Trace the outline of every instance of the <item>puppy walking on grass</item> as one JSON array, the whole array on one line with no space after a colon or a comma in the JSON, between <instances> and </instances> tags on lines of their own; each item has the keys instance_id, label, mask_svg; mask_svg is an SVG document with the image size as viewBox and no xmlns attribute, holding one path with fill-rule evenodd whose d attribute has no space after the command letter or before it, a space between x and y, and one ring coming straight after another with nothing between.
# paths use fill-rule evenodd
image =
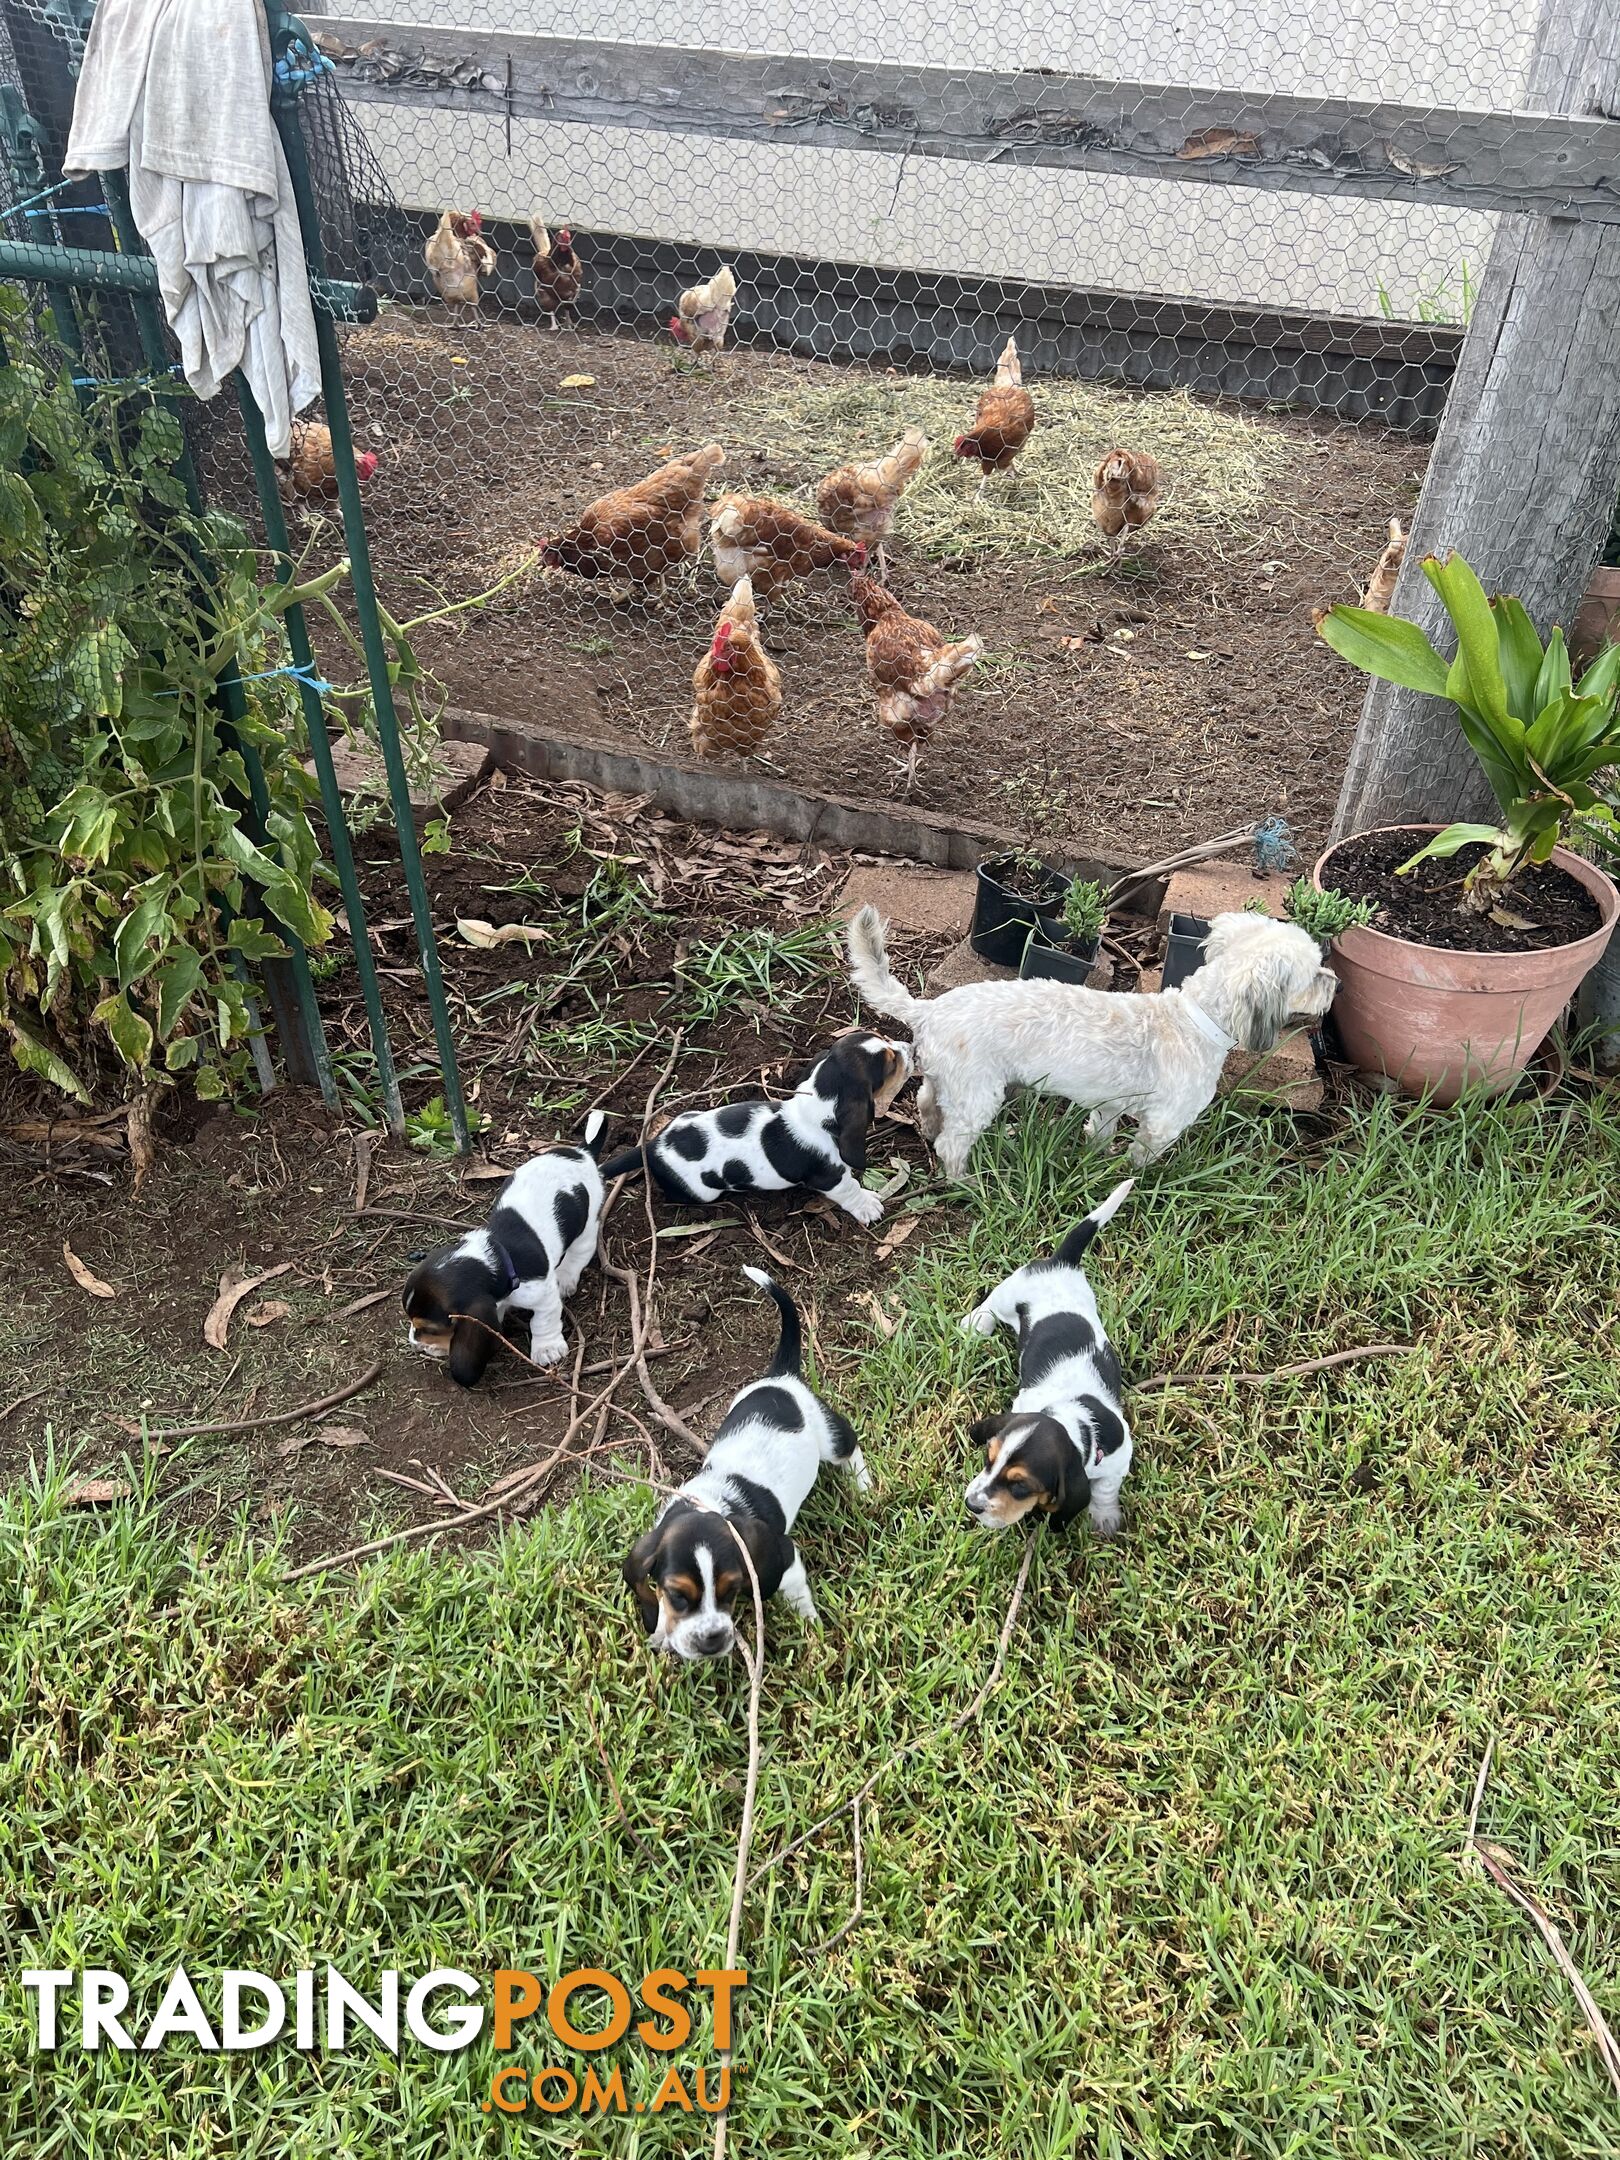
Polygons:
<instances>
[{"instance_id":1,"label":"puppy walking on grass","mask_svg":"<svg viewBox=\"0 0 1620 2160\"><path fill-rule=\"evenodd\" d=\"M851 980L870 1006L911 1026L913 1062L923 1077L918 1099L919 1123L949 1175L961 1176L976 1138L995 1120L1009 1086L1024 1085L1091 1109L1087 1140L1107 1141L1122 1115L1138 1122L1129 1158L1138 1168L1163 1154L1212 1101L1227 1054L1238 1046L1257 1053L1271 1050L1291 1013L1318 1017L1327 1011L1338 984L1313 937L1297 926L1247 912L1217 914L1205 945L1206 961L1179 989L1127 996L1048 980L975 982L926 1001L911 994L889 969L883 922L869 903L852 918L848 935Z\"/></svg>"},{"instance_id":2,"label":"puppy walking on grass","mask_svg":"<svg viewBox=\"0 0 1620 2160\"><path fill-rule=\"evenodd\" d=\"M1135 1180L1126 1179L1065 1237L1051 1257L1028 1264L999 1284L961 1324L964 1333L992 1336L998 1324L1018 1330L1020 1387L1009 1413L976 1420L970 1434L985 1451L985 1468L967 1485L964 1503L980 1527L1005 1528L1031 1514L1042 1514L1059 1530L1086 1512L1096 1535L1111 1538L1120 1528L1119 1492L1132 1461L1132 1438L1123 1411L1120 1361L1107 1337L1083 1261L1099 1229L1112 1219L1131 1191Z\"/></svg>"},{"instance_id":3,"label":"puppy walking on grass","mask_svg":"<svg viewBox=\"0 0 1620 2160\"><path fill-rule=\"evenodd\" d=\"M823 1463L838 1464L864 1492L871 1482L853 1427L819 1398L801 1378L801 1327L793 1300L763 1270L747 1265L742 1272L775 1302L782 1321L778 1349L765 1375L734 1396L700 1470L671 1497L623 1562L623 1573L651 1648L691 1662L725 1657L735 1647L740 1619L752 1615L752 1588L742 1550L749 1556L762 1600L778 1594L809 1624L818 1619L804 1567L790 1533Z\"/></svg>"}]
</instances>

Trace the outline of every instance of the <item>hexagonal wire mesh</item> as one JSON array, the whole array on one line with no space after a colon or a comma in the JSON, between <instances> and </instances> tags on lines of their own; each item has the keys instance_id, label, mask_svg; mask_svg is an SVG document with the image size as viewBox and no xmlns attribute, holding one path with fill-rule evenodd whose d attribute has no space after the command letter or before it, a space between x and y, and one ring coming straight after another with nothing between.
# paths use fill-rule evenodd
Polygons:
<instances>
[{"instance_id":1,"label":"hexagonal wire mesh","mask_svg":"<svg viewBox=\"0 0 1620 2160\"><path fill-rule=\"evenodd\" d=\"M301 101L324 204L358 197L358 217L326 220L333 259L383 295L380 320L342 333L379 585L395 616L501 589L427 633L423 650L455 704L595 736L760 765L806 787L881 799L913 764L915 800L944 816L1135 857L1280 809L1308 839L1326 826L1360 694L1312 636L1311 613L1367 583L1394 519L1409 518L1494 225L1466 202L1378 199L1445 182L1447 107L1506 115L1523 104L1532 33L1522 6L1402 0L1228 0L1193 19L1169 0L1115 0L1082 23L1038 0L995 0L862 22L858 64L843 17L771 4L748 19L748 57L723 54L728 26L712 0L614 9L564 0L539 34L513 0L356 0L353 16L311 21L337 73ZM1242 184L1260 146L1240 129L1202 127L1197 92L1154 89L1173 82L1244 86L1283 130L1297 191ZM1035 421L985 438L983 400L1011 339ZM215 493L251 509L233 426L222 418L200 444ZM996 106L995 142L955 140L989 73L1028 68ZM298 505L314 555L342 544L316 488ZM1111 172L1046 162L1134 142ZM1093 77L1108 119L1082 117L1067 70ZM848 577L866 551L896 602Z\"/></svg>"}]
</instances>

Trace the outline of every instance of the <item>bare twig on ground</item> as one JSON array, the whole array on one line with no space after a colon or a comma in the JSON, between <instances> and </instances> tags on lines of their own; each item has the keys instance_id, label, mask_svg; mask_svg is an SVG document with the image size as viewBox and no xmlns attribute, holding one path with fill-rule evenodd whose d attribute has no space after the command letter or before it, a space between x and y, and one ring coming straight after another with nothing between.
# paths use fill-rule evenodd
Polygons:
<instances>
[{"instance_id":1,"label":"bare twig on ground","mask_svg":"<svg viewBox=\"0 0 1620 2160\"><path fill-rule=\"evenodd\" d=\"M660 1864L657 1857L636 1830L629 1817L617 1779L591 1710L587 1704L586 1715L614 1804L618 1820L627 1834L650 1865L657 1869Z\"/></svg>"},{"instance_id":2,"label":"bare twig on ground","mask_svg":"<svg viewBox=\"0 0 1620 2160\"><path fill-rule=\"evenodd\" d=\"M386 1361L379 1357L356 1379L317 1400L290 1410L245 1418L232 1422L172 1427L149 1433L149 1440L167 1442L183 1438L227 1435L291 1423L316 1415L361 1393L377 1379Z\"/></svg>"},{"instance_id":3,"label":"bare twig on ground","mask_svg":"<svg viewBox=\"0 0 1620 2160\"><path fill-rule=\"evenodd\" d=\"M50 1391L43 1386L17 1396L0 1410L0 1424L4 1424L15 1412L30 1402L38 1399Z\"/></svg>"},{"instance_id":4,"label":"bare twig on ground","mask_svg":"<svg viewBox=\"0 0 1620 2160\"><path fill-rule=\"evenodd\" d=\"M824 1956L851 1933L862 1918L864 1909L863 1859L861 1799L858 1795L851 1804L855 1893L854 1905L850 1915L843 1925L806 1955L810 1957Z\"/></svg>"},{"instance_id":5,"label":"bare twig on ground","mask_svg":"<svg viewBox=\"0 0 1620 2160\"><path fill-rule=\"evenodd\" d=\"M1568 1982L1593 2039L1601 2063L1616 2094L1620 2096L1620 2044L1570 1953L1560 1929L1537 1899L1517 1879L1515 1857L1505 1849L1476 1835L1476 1824L1494 1744L1488 1747L1477 1778L1465 1846L1477 1859L1486 1874L1531 1921Z\"/></svg>"},{"instance_id":6,"label":"bare twig on ground","mask_svg":"<svg viewBox=\"0 0 1620 2160\"><path fill-rule=\"evenodd\" d=\"M1358 1361L1412 1353L1419 1348L1418 1344L1380 1343L1345 1350L1326 1356L1260 1373L1184 1370L1133 1383L1133 1391L1140 1393L1203 1382L1228 1381L1257 1385L1284 1378L1302 1376Z\"/></svg>"}]
</instances>

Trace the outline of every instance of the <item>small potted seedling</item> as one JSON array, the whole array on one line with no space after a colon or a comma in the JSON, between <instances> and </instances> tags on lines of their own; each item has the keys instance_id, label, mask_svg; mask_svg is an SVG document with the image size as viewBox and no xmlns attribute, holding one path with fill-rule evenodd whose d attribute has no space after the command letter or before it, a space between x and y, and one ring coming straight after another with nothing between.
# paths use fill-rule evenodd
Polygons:
<instances>
[{"instance_id":1,"label":"small potted seedling","mask_svg":"<svg viewBox=\"0 0 1620 2160\"><path fill-rule=\"evenodd\" d=\"M1097 881L1076 877L1070 881L1064 896L1061 920L1063 942L1051 942L1040 923L1029 933L1019 972L1024 979L1051 979L1082 985L1086 984L1097 959L1107 912L1105 888Z\"/></svg>"},{"instance_id":2,"label":"small potted seedling","mask_svg":"<svg viewBox=\"0 0 1620 2160\"><path fill-rule=\"evenodd\" d=\"M982 862L977 869L977 889L969 942L974 952L991 964L1017 970L1034 933L1038 932L1047 944L1060 945L1067 935L1062 915L1069 879L1032 848L1023 848Z\"/></svg>"}]
</instances>

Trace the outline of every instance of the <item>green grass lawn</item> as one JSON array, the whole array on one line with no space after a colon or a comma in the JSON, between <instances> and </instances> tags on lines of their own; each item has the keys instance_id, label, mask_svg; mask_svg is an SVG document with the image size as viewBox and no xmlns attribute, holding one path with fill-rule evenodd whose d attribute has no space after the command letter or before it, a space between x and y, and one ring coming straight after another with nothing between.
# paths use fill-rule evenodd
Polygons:
<instances>
[{"instance_id":1,"label":"green grass lawn","mask_svg":"<svg viewBox=\"0 0 1620 2160\"><path fill-rule=\"evenodd\" d=\"M1611 2018L1620 2019L1620 1581L1616 1573L1620 1117L1571 1105L1422 1117L1384 1106L1318 1143L1225 1106L1142 1183L1097 1250L1092 1274L1129 1372L1268 1368L1372 1339L1418 1339L1418 1355L1259 1388L1213 1384L1140 1397L1122 1540L1042 1542L999 1690L976 1725L889 1769L865 1816L865 1916L828 1957L814 1953L853 1905L849 1814L750 1895L732 2152L836 2160L1106 2160L1613 2155L1620 2117L1567 1989L1526 1921L1458 1855L1477 1764L1497 1744L1480 1826L1514 1853ZM325 1586L283 1586L279 1555L220 1524L201 1538L175 1531L160 1502L90 1516L62 1509L59 1478L0 1507L8 1753L0 1778L5 1985L0 1991L0 2150L24 2155L470 2155L507 2147L649 2156L707 2151L709 2123L674 2113L595 2124L483 2114L490 2051L203 2056L188 2041L132 2060L81 2053L29 2054L22 1967L112 1965L155 1994L183 1958L212 2009L218 1968L338 1963L360 1985L380 1967L692 1969L721 1962L746 1752L744 1671L652 1671L616 1572L649 1498L609 1481L469 1558L408 1549ZM801 1536L825 1628L770 1614L756 1863L970 1699L987 1670L1023 1547L964 1526L965 1420L1006 1398L1012 1352L958 1337L956 1317L1114 1181L1069 1120L1031 1110L981 1147L982 1192L897 1279L893 1339L823 1310L824 1386L861 1426L878 1487L864 1502L837 1479L812 1496ZM592 1727L611 1758L634 1836L617 1819Z\"/></svg>"}]
</instances>

